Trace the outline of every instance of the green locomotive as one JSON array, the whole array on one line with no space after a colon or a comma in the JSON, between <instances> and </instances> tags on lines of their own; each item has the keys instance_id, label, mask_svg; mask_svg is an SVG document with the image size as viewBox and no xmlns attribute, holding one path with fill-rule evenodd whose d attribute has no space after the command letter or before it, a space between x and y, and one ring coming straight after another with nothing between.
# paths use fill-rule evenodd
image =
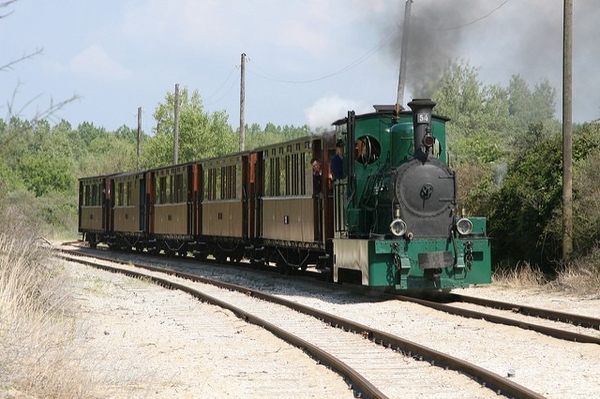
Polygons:
<instances>
[{"instance_id":1,"label":"green locomotive","mask_svg":"<svg viewBox=\"0 0 600 399\"><path fill-rule=\"evenodd\" d=\"M486 232L486 219L482 217L465 217L457 212L455 174L447 165L445 125L448 119L431 114L435 103L429 99L415 100L408 104L413 110L397 112L391 107L376 107L378 112L360 115L349 112L348 117L335 123L338 130L337 135L345 144L344 172L347 177L334 182L334 235L333 242L333 281L353 282L374 287L389 287L400 290L415 289L449 289L491 282L491 264L490 245Z\"/></svg>"}]
</instances>

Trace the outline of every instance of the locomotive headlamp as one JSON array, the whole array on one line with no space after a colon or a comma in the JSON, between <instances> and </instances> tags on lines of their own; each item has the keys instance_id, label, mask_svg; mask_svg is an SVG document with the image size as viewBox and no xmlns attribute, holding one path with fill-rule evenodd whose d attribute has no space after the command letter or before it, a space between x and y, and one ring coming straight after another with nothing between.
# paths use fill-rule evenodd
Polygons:
<instances>
[{"instance_id":1,"label":"locomotive headlamp","mask_svg":"<svg viewBox=\"0 0 600 399\"><path fill-rule=\"evenodd\" d=\"M463 217L457 221L456 226L458 233L462 235L468 235L472 233L473 229L473 223L467 218Z\"/></svg>"},{"instance_id":2,"label":"locomotive headlamp","mask_svg":"<svg viewBox=\"0 0 600 399\"><path fill-rule=\"evenodd\" d=\"M402 219L398 218L394 219L390 225L390 230L393 235L397 237L401 237L405 234L407 230L407 225Z\"/></svg>"},{"instance_id":3,"label":"locomotive headlamp","mask_svg":"<svg viewBox=\"0 0 600 399\"><path fill-rule=\"evenodd\" d=\"M434 137L430 135L426 135L423 139L423 145L427 147L427 148L431 148L434 144L435 143L435 139Z\"/></svg>"}]
</instances>

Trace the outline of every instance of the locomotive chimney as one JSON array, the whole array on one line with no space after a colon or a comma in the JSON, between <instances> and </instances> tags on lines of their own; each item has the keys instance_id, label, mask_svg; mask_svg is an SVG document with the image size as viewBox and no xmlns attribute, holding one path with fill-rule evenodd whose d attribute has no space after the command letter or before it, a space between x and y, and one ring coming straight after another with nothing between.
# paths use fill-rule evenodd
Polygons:
<instances>
[{"instance_id":1,"label":"locomotive chimney","mask_svg":"<svg viewBox=\"0 0 600 399\"><path fill-rule=\"evenodd\" d=\"M431 133L431 121L432 109L435 107L436 103L430 99L415 99L407 104L412 109L413 113L414 141L414 157L423 160L427 159L430 150L434 144L435 140Z\"/></svg>"}]
</instances>

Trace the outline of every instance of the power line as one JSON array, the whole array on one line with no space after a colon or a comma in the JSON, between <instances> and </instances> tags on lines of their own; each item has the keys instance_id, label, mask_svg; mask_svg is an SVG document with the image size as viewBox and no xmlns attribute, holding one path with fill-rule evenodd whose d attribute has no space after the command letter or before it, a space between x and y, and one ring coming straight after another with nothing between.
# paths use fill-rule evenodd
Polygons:
<instances>
[{"instance_id":1,"label":"power line","mask_svg":"<svg viewBox=\"0 0 600 399\"><path fill-rule=\"evenodd\" d=\"M210 95L205 98L204 101L206 101L217 95L233 75L233 73L238 69L237 65L231 69L231 70L229 74L225 80L219 87L219 88ZM233 84L230 84L230 85L225 94L230 90ZM218 99L220 99L224 96L222 96Z\"/></svg>"},{"instance_id":2,"label":"power line","mask_svg":"<svg viewBox=\"0 0 600 399\"><path fill-rule=\"evenodd\" d=\"M283 83L298 84L305 84L312 83L327 79L344 73L356 67L368 59L385 45L391 41L396 32L394 28L390 33L375 46L369 50L363 55L337 71L320 77L306 80L292 80L284 79L274 76L259 65L252 59L248 58L251 65L259 69L263 73L261 74L249 71L254 75L264 79Z\"/></svg>"},{"instance_id":3,"label":"power line","mask_svg":"<svg viewBox=\"0 0 600 399\"><path fill-rule=\"evenodd\" d=\"M449 28L442 28L436 29L434 30L443 31L447 31L460 29L474 24L478 22L487 18L495 12L497 11L505 5L509 0L505 0L504 2L499 5L499 6L492 10L487 14L472 21L465 24Z\"/></svg>"}]
</instances>

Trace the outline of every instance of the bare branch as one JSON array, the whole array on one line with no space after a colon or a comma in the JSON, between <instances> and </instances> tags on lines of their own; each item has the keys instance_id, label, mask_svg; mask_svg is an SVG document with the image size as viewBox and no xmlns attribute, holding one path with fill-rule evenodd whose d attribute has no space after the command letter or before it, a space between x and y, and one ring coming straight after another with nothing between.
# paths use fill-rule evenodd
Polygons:
<instances>
[{"instance_id":1,"label":"bare branch","mask_svg":"<svg viewBox=\"0 0 600 399\"><path fill-rule=\"evenodd\" d=\"M20 118L22 113L39 99L42 95L37 95L18 107L16 105L16 100L21 84L20 81L14 90L10 99L6 104L7 112L6 121L9 121L13 117ZM42 110L38 110L31 118L28 118L30 122L34 122L49 118L68 104L80 98L78 95L74 94L71 98L55 103L53 99L50 99L50 103L48 107ZM0 72L5 71L12 70L14 65L25 60L28 60L43 53L43 48L37 48L34 52L26 53L20 57L5 64L0 66ZM19 0L0 0L0 9L5 8ZM5 14L0 14L0 19L10 15L12 11Z\"/></svg>"},{"instance_id":2,"label":"bare branch","mask_svg":"<svg viewBox=\"0 0 600 399\"><path fill-rule=\"evenodd\" d=\"M39 48L34 51L34 52L27 54L25 54L19 58L12 61L4 65L0 66L0 71L12 70L12 66L16 64L25 60L30 59L34 57L43 53L43 48Z\"/></svg>"},{"instance_id":3,"label":"bare branch","mask_svg":"<svg viewBox=\"0 0 600 399\"><path fill-rule=\"evenodd\" d=\"M32 121L36 121L40 120L47 119L52 116L68 104L74 101L81 99L82 98L75 93L73 96L65 100L55 103L51 97L50 101L50 105L45 110L39 111L33 116Z\"/></svg>"},{"instance_id":4,"label":"bare branch","mask_svg":"<svg viewBox=\"0 0 600 399\"><path fill-rule=\"evenodd\" d=\"M4 8L17 1L18 0L6 0L8 1L0 2L0 8ZM5 14L0 14L0 19L3 18L4 18L10 15L15 11L13 10Z\"/></svg>"}]
</instances>

